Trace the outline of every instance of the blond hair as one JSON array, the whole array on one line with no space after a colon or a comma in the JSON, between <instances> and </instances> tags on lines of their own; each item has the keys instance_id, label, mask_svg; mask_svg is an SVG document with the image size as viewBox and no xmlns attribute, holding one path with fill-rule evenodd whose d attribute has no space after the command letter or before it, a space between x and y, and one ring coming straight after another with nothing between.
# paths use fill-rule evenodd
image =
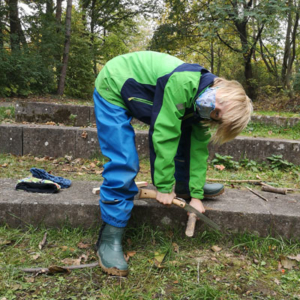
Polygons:
<instances>
[{"instance_id":1,"label":"blond hair","mask_svg":"<svg viewBox=\"0 0 300 300\"><path fill-rule=\"evenodd\" d=\"M213 86L215 87L219 87L218 91L218 101L226 106L226 108L223 114L220 122L210 121L208 122L211 127L216 127L216 130L212 137L213 143L218 144L222 144L235 138L247 125L250 120L253 109L252 102L239 82L233 80L229 81L223 78L215 78Z\"/></svg>"}]
</instances>

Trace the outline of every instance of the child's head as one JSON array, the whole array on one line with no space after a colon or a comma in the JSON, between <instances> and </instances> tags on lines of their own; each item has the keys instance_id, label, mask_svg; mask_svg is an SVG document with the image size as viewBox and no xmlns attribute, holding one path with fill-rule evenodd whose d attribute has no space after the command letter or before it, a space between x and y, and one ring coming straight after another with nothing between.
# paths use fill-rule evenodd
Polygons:
<instances>
[{"instance_id":1,"label":"child's head","mask_svg":"<svg viewBox=\"0 0 300 300\"><path fill-rule=\"evenodd\" d=\"M242 86L239 82L233 80L231 81L221 78L216 78L214 81L213 87L218 87L216 97L216 101L222 108L222 113L221 118L219 122L211 121L209 122L211 126L217 128L215 133L212 138L213 143L221 144L231 140L235 138L247 125L250 120L251 114L253 112L253 108L252 103L250 99L246 94Z\"/></svg>"}]
</instances>

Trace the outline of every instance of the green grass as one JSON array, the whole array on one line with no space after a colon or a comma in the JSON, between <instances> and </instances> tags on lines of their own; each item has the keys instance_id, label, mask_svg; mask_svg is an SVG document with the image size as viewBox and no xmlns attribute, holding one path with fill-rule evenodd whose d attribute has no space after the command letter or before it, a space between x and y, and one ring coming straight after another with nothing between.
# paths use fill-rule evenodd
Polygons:
<instances>
[{"instance_id":1,"label":"green grass","mask_svg":"<svg viewBox=\"0 0 300 300\"><path fill-rule=\"evenodd\" d=\"M9 154L0 154L0 178L11 178L20 179L31 175L30 168L34 167L44 169L52 174L56 176L61 176L73 180L85 180L98 181L102 180L101 172L103 169L103 165L107 160L103 157L97 157L93 159L73 159L70 161L66 158L55 158L44 157L40 158L29 155L25 156L16 156ZM264 181L276 187L284 187L300 189L300 166L294 166L284 169L276 168L272 169L268 163L257 163L254 161L249 161L248 165L240 163L234 164L239 166L237 169L226 168L221 171L215 168L211 162L208 166L207 177L212 178L231 180L241 180L250 179L257 180L257 175ZM140 159L140 170L135 181L144 181L151 182L150 165L149 159ZM224 162L220 161L214 164L224 164ZM247 184L242 185L247 187Z\"/></svg>"},{"instance_id":2,"label":"green grass","mask_svg":"<svg viewBox=\"0 0 300 300\"><path fill-rule=\"evenodd\" d=\"M299 264L292 270L278 268L278 262L288 255L296 255L300 253L300 242L268 237L264 238L248 233L224 235L209 231L199 232L194 239L189 239L184 236L182 228L160 230L141 223L141 225L127 228L123 242L124 252L131 251L136 252L129 261L130 272L128 278L119 278L105 275L98 267L90 269L73 270L70 274L39 275L24 273L20 269L31 267L48 267L52 265L64 266L64 259L77 259L84 254L87 259L85 263L96 261L93 245L97 239L97 229L86 230L79 228L72 228L66 225L59 229L34 228L30 227L24 230L12 229L4 226L0 227L0 296L9 299L132 299L229 299L300 299L299 286ZM47 243L43 249L39 250L38 245L43 237L47 231ZM159 265L154 262L158 252L163 255L165 260ZM222 249L218 252L214 252L210 249L217 244ZM87 248L82 248L83 243Z\"/></svg>"},{"instance_id":3,"label":"green grass","mask_svg":"<svg viewBox=\"0 0 300 300\"><path fill-rule=\"evenodd\" d=\"M5 122L9 121L13 121L15 117L15 110L14 106L5 107L1 107L0 105L0 122L7 121Z\"/></svg>"},{"instance_id":4,"label":"green grass","mask_svg":"<svg viewBox=\"0 0 300 300\"><path fill-rule=\"evenodd\" d=\"M286 127L274 125L270 125L259 123L250 122L246 128L241 134L241 135L253 137L277 138L285 139L298 140L300 139L300 122L294 126Z\"/></svg>"},{"instance_id":5,"label":"green grass","mask_svg":"<svg viewBox=\"0 0 300 300\"><path fill-rule=\"evenodd\" d=\"M267 111L255 110L253 114L255 115L272 116L289 117L295 117L300 118L300 114L299 113L295 113L280 111Z\"/></svg>"}]
</instances>

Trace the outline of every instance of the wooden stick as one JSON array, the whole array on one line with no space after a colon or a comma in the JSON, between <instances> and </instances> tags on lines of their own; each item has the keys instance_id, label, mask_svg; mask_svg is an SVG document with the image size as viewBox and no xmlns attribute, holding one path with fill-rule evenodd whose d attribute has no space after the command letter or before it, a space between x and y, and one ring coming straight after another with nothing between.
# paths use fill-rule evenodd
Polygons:
<instances>
[{"instance_id":1,"label":"wooden stick","mask_svg":"<svg viewBox=\"0 0 300 300\"><path fill-rule=\"evenodd\" d=\"M260 183L263 181L261 180L232 180L222 179L206 178L206 181L219 182L224 182L239 183Z\"/></svg>"},{"instance_id":2,"label":"wooden stick","mask_svg":"<svg viewBox=\"0 0 300 300\"><path fill-rule=\"evenodd\" d=\"M263 185L262 187L262 191L272 192L273 193L282 194L286 195L287 193L287 189L285 188L277 188L267 185Z\"/></svg>"},{"instance_id":3,"label":"wooden stick","mask_svg":"<svg viewBox=\"0 0 300 300\"><path fill-rule=\"evenodd\" d=\"M267 202L268 202L268 199L267 199L259 194L255 192L250 188L246 187L246 188L254 194L262 199Z\"/></svg>"},{"instance_id":4,"label":"wooden stick","mask_svg":"<svg viewBox=\"0 0 300 300\"><path fill-rule=\"evenodd\" d=\"M45 246L47 237L47 232L45 232L45 233L42 240L39 244L38 247L40 250Z\"/></svg>"},{"instance_id":5,"label":"wooden stick","mask_svg":"<svg viewBox=\"0 0 300 300\"><path fill-rule=\"evenodd\" d=\"M139 182L135 182L138 188L139 187L145 187L149 184L147 183L149 182L143 181ZM93 188L92 191L93 194L98 195L100 194L100 189L99 187L97 188Z\"/></svg>"},{"instance_id":6,"label":"wooden stick","mask_svg":"<svg viewBox=\"0 0 300 300\"><path fill-rule=\"evenodd\" d=\"M195 236L194 235L195 227L197 219L197 218L196 214L192 213L190 213L188 219L186 230L185 232L186 236L191 237Z\"/></svg>"},{"instance_id":7,"label":"wooden stick","mask_svg":"<svg viewBox=\"0 0 300 300\"><path fill-rule=\"evenodd\" d=\"M94 263L79 265L63 266L62 268L70 270L86 268L92 268L97 266L100 264L97 262L92 262ZM47 273L49 272L49 268L25 268L20 270L27 273L37 273L41 272L43 273Z\"/></svg>"}]
</instances>

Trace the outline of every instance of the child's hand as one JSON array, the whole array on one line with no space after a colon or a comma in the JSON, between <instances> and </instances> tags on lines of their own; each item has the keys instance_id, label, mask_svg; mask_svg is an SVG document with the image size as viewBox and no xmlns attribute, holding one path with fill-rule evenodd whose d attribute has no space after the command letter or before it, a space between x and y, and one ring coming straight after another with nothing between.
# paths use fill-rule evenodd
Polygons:
<instances>
[{"instance_id":1,"label":"child's hand","mask_svg":"<svg viewBox=\"0 0 300 300\"><path fill-rule=\"evenodd\" d=\"M171 205L173 200L176 196L177 195L173 192L169 193L162 193L157 191L156 200L161 203L165 205Z\"/></svg>"},{"instance_id":2,"label":"child's hand","mask_svg":"<svg viewBox=\"0 0 300 300\"><path fill-rule=\"evenodd\" d=\"M190 205L200 212L203 213L205 212L205 209L202 202L201 201L201 200L194 198L192 198L190 202Z\"/></svg>"}]
</instances>

